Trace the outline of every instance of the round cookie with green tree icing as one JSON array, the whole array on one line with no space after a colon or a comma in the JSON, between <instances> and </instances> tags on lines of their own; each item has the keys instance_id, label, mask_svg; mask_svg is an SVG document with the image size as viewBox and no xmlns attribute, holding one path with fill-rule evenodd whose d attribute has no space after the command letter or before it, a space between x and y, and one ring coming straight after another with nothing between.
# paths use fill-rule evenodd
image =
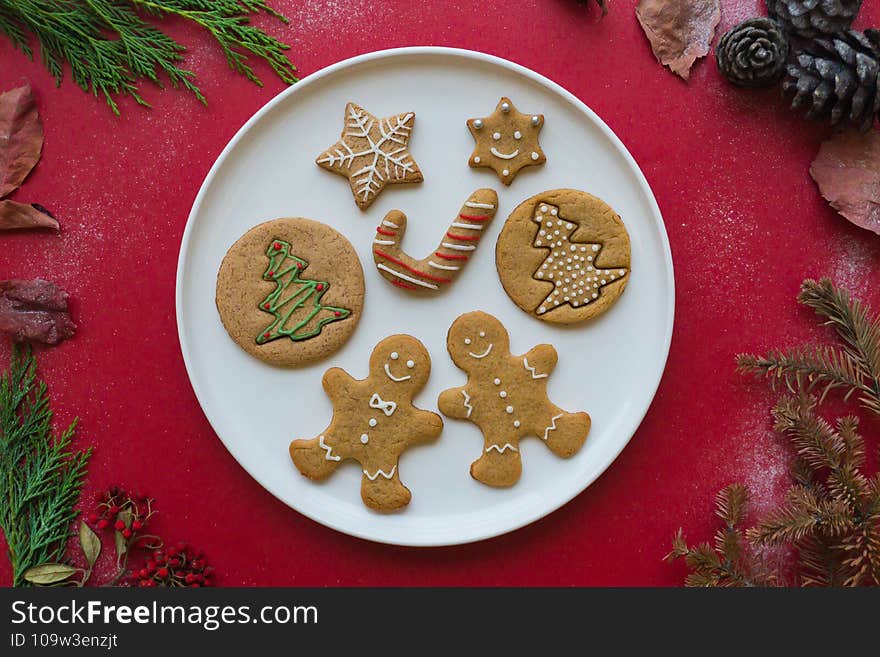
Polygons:
<instances>
[{"instance_id":1,"label":"round cookie with green tree icing","mask_svg":"<svg viewBox=\"0 0 880 657\"><path fill-rule=\"evenodd\" d=\"M216 304L223 325L234 341L248 353L270 364L285 367L301 366L325 358L341 347L353 333L362 313L364 292L363 271L354 248L340 233L325 224L305 218L282 218L260 224L249 231L233 244L222 261L217 277Z\"/></svg>"}]
</instances>

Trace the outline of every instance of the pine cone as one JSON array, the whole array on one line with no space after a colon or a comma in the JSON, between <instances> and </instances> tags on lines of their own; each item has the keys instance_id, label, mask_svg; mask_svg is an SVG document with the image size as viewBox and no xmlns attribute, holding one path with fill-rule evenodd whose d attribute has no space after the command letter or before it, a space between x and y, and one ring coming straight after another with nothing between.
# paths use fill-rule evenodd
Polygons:
<instances>
[{"instance_id":1,"label":"pine cone","mask_svg":"<svg viewBox=\"0 0 880 657\"><path fill-rule=\"evenodd\" d=\"M775 83L784 73L789 50L788 36L777 22L770 18L760 17L747 20L732 28L722 36L716 48L716 63L720 72L732 83L736 85L750 87L770 86Z\"/></svg>"},{"instance_id":2,"label":"pine cone","mask_svg":"<svg viewBox=\"0 0 880 657\"><path fill-rule=\"evenodd\" d=\"M873 124L880 107L880 30L869 29L863 33L851 30L826 38L812 40L806 49L796 52L795 62L787 67L788 78L783 84L783 94L794 94L791 108L808 107L807 118L829 118L832 125L848 121L866 132Z\"/></svg>"},{"instance_id":3,"label":"pine cone","mask_svg":"<svg viewBox=\"0 0 880 657\"><path fill-rule=\"evenodd\" d=\"M859 11L863 0L765 0L770 16L777 18L792 31L800 36L808 38L837 33L848 29Z\"/></svg>"}]
</instances>

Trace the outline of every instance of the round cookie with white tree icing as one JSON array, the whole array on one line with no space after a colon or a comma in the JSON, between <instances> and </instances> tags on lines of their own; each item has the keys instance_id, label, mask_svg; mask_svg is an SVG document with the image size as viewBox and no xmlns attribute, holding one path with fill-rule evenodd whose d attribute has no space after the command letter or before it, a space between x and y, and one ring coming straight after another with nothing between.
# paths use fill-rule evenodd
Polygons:
<instances>
[{"instance_id":1,"label":"round cookie with white tree icing","mask_svg":"<svg viewBox=\"0 0 880 657\"><path fill-rule=\"evenodd\" d=\"M608 310L625 290L631 271L630 240L625 226L619 215L604 201L585 192L571 189L557 189L540 193L521 203L508 217L496 243L496 266L504 289L517 306L536 318L552 323L569 324L590 319Z\"/></svg>"}]
</instances>

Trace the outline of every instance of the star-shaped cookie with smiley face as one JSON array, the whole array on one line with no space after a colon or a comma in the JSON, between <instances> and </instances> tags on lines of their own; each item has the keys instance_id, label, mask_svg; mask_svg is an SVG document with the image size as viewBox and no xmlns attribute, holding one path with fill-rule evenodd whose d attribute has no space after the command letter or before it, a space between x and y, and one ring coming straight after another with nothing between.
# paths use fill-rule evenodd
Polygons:
<instances>
[{"instance_id":1,"label":"star-shaped cookie with smiley face","mask_svg":"<svg viewBox=\"0 0 880 657\"><path fill-rule=\"evenodd\" d=\"M290 457L301 473L310 479L321 480L333 473L343 460L356 460L362 467L361 497L366 506L379 511L394 511L406 506L411 498L411 492L400 481L398 467L400 456L407 447L435 439L442 432L443 422L438 414L414 407L413 399L424 387L430 375L431 361L428 351L420 341L410 335L394 335L382 340L374 349L369 360L369 377L359 381L340 368L332 368L325 373L322 381L324 389L333 404L333 415L329 425L317 438L293 440L289 448Z\"/></svg>"},{"instance_id":2,"label":"star-shaped cookie with smiley face","mask_svg":"<svg viewBox=\"0 0 880 657\"><path fill-rule=\"evenodd\" d=\"M470 467L471 475L480 482L495 487L509 487L519 480L522 467L519 442L525 436L538 436L555 455L565 458L573 456L584 444L591 426L590 416L584 412L570 413L550 402L546 390L548 379L557 362L557 352L550 344L540 344L521 356L510 354L508 330L494 317L479 310L461 316L452 324L447 337L447 347L454 363L468 375L466 386L446 390L439 396L439 410L449 418L470 420L481 429L484 439L482 454Z\"/></svg>"},{"instance_id":3,"label":"star-shaped cookie with smiley face","mask_svg":"<svg viewBox=\"0 0 880 657\"><path fill-rule=\"evenodd\" d=\"M508 97L502 97L493 113L487 117L468 119L467 125L476 142L474 150L469 159L469 165L473 168L487 167L493 169L501 181L509 186L519 171L525 167L543 164L547 160L537 139L544 122L544 116L540 114L524 114L518 111Z\"/></svg>"}]
</instances>

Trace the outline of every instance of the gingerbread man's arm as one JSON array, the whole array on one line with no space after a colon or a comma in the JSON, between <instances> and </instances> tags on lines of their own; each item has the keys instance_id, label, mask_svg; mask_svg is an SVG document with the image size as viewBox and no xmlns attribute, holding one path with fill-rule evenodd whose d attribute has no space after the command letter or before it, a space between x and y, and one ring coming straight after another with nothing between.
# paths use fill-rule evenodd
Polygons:
<instances>
[{"instance_id":1,"label":"gingerbread man's arm","mask_svg":"<svg viewBox=\"0 0 880 657\"><path fill-rule=\"evenodd\" d=\"M345 397L350 396L352 388L358 381L341 368L335 367L326 371L323 376L322 384L329 397L332 399L337 396Z\"/></svg>"},{"instance_id":2,"label":"gingerbread man's arm","mask_svg":"<svg viewBox=\"0 0 880 657\"><path fill-rule=\"evenodd\" d=\"M552 345L546 344L539 344L523 355L522 364L531 374L533 378L545 378L551 374L557 364L558 358L556 350Z\"/></svg>"},{"instance_id":3,"label":"gingerbread man's arm","mask_svg":"<svg viewBox=\"0 0 880 657\"><path fill-rule=\"evenodd\" d=\"M446 416L455 419L468 419L472 412L471 396L467 391L466 386L448 389L440 394L438 401L439 410Z\"/></svg>"},{"instance_id":4,"label":"gingerbread man's arm","mask_svg":"<svg viewBox=\"0 0 880 657\"><path fill-rule=\"evenodd\" d=\"M438 414L431 412L418 409L414 414L412 418L412 442L418 443L430 441L439 436L443 428L443 422L441 418Z\"/></svg>"}]
</instances>

